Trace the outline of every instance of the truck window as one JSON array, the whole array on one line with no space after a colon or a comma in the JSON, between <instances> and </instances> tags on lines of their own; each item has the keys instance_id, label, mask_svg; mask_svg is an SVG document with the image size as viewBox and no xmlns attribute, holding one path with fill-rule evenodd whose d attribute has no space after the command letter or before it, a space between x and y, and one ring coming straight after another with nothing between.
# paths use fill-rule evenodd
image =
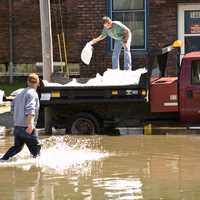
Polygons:
<instances>
[{"instance_id":1,"label":"truck window","mask_svg":"<svg viewBox=\"0 0 200 200\"><path fill-rule=\"evenodd\" d=\"M197 61L193 61L192 64L192 83L195 84L200 84L200 60L195 60Z\"/></svg>"}]
</instances>

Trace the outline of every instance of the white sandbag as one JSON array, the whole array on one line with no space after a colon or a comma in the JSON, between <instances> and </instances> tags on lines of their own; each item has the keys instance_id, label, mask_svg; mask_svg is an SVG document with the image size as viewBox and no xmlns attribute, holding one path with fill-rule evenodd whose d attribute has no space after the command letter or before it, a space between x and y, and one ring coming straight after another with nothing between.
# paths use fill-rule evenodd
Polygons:
<instances>
[{"instance_id":1,"label":"white sandbag","mask_svg":"<svg viewBox=\"0 0 200 200\"><path fill-rule=\"evenodd\" d=\"M92 57L93 51L93 45L92 47L91 42L88 42L83 49L81 53L81 59L85 64L89 65L90 62Z\"/></svg>"}]
</instances>

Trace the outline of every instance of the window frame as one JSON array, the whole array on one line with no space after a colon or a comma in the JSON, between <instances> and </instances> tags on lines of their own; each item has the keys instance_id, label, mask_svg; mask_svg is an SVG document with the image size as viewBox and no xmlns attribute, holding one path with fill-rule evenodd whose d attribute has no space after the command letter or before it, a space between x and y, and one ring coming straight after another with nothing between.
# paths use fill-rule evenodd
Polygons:
<instances>
[{"instance_id":1,"label":"window frame","mask_svg":"<svg viewBox=\"0 0 200 200\"><path fill-rule=\"evenodd\" d=\"M138 49L134 48L131 48L131 51L142 52L146 52L147 50L148 33L147 26L147 17L149 12L148 11L148 0L143 0L144 2L144 10L138 9L136 9L134 10L135 12L140 11L144 11L144 48L138 48L140 49L136 48ZM107 0L108 5L107 6L107 14L112 20L113 16L113 0ZM113 49L113 40L110 38L109 37L108 42L109 50L112 51ZM121 11L121 12L132 12L133 10L133 9L129 10L125 10ZM120 11L114 11L116 12L120 12Z\"/></svg>"}]
</instances>

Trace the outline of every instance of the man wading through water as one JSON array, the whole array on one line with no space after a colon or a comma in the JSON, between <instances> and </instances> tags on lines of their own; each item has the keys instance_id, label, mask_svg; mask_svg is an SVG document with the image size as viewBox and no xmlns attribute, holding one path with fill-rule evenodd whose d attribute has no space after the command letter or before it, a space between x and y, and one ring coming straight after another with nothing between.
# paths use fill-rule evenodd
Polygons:
<instances>
[{"instance_id":1,"label":"man wading through water","mask_svg":"<svg viewBox=\"0 0 200 200\"><path fill-rule=\"evenodd\" d=\"M92 45L104 39L108 36L109 36L115 40L115 41L112 58L112 69L120 69L119 58L121 51L122 47L124 47L124 70L131 70L132 66L131 54L130 49L132 37L131 32L128 27L127 27L119 21L113 21L108 17L106 16L102 18L102 21L104 28L100 36L90 41Z\"/></svg>"},{"instance_id":2,"label":"man wading through water","mask_svg":"<svg viewBox=\"0 0 200 200\"><path fill-rule=\"evenodd\" d=\"M39 79L38 75L33 73L29 75L27 79L27 83L28 87L26 88L16 96L12 103L13 116L14 122L14 146L11 147L0 160L1 162L7 160L15 155L21 151L24 145L25 144L26 144L30 152L34 158L38 156L40 152L41 147L39 143L38 137L35 130L36 125L39 111L39 99L36 90L39 85Z\"/></svg>"}]
</instances>

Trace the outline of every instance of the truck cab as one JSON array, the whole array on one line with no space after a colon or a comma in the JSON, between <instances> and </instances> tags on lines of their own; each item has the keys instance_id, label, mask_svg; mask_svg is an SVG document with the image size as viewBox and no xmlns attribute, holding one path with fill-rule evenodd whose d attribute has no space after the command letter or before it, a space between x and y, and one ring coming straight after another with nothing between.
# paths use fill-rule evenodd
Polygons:
<instances>
[{"instance_id":1,"label":"truck cab","mask_svg":"<svg viewBox=\"0 0 200 200\"><path fill-rule=\"evenodd\" d=\"M155 53L155 54L154 63L158 63L157 67L152 63L148 65L152 67L150 74L149 94L150 94L149 100L150 104L150 109L151 113L163 113L163 114L172 112L170 113L178 114L178 120L183 123L191 124L195 124L200 122L200 52L192 52L183 56L180 66L179 63L179 49L173 47L173 45L161 49ZM172 67L177 70L177 75L173 76L167 76L166 72L168 57L169 53L174 50L177 51L177 66ZM158 62L155 62L156 58ZM157 68L157 73L155 72Z\"/></svg>"},{"instance_id":2,"label":"truck cab","mask_svg":"<svg viewBox=\"0 0 200 200\"><path fill-rule=\"evenodd\" d=\"M182 60L180 73L179 76L179 86L178 84L179 92L179 108L180 120L185 123L195 124L200 122L200 52L192 52L185 55Z\"/></svg>"},{"instance_id":3,"label":"truck cab","mask_svg":"<svg viewBox=\"0 0 200 200\"><path fill-rule=\"evenodd\" d=\"M148 64L149 72L149 94L150 112L153 113L177 113L178 111L178 76L177 76L179 68L179 64L178 61L176 66L169 66L169 61L171 56L179 55L179 49L173 47L173 45L171 45L163 48L154 50L150 52L149 58L150 60ZM167 70L168 68L172 69L175 74L173 75L168 75ZM180 58L177 56L177 60L178 59Z\"/></svg>"}]
</instances>

